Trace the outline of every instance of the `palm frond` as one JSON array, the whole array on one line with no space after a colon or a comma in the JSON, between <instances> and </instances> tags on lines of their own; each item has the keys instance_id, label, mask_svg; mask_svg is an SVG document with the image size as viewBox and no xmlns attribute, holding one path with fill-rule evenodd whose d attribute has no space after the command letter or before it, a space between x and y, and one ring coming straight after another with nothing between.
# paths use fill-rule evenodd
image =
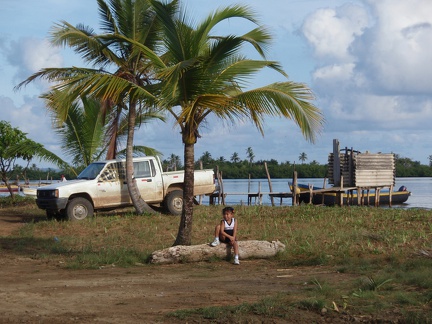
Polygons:
<instances>
[{"instance_id":1,"label":"palm frond","mask_svg":"<svg viewBox=\"0 0 432 324\"><path fill-rule=\"evenodd\" d=\"M116 25L116 21L113 16L113 14L111 11L110 7L105 0L97 0L98 5L98 9L100 18L101 28L105 33L111 34L115 34L119 31ZM114 1L109 1L111 2L111 7L115 6L112 3Z\"/></svg>"},{"instance_id":2,"label":"palm frond","mask_svg":"<svg viewBox=\"0 0 432 324\"><path fill-rule=\"evenodd\" d=\"M324 121L322 114L318 108L311 103L314 97L310 89L302 83L288 82L280 82L239 94L234 99L236 106L247 107L250 118L262 133L262 124L263 116L269 116L284 117L292 120L298 125L306 139L314 143L317 135L321 131Z\"/></svg>"},{"instance_id":3,"label":"palm frond","mask_svg":"<svg viewBox=\"0 0 432 324\"><path fill-rule=\"evenodd\" d=\"M135 156L157 156L161 157L163 154L159 151L156 150L156 149L144 146L138 146L134 145L133 148L133 152ZM120 150L118 154L119 156L124 157L126 156L126 150Z\"/></svg>"},{"instance_id":4,"label":"palm frond","mask_svg":"<svg viewBox=\"0 0 432 324\"><path fill-rule=\"evenodd\" d=\"M31 160L33 158L39 158L39 159L53 164L61 168L66 169L72 169L69 164L64 161L59 157L53 153L44 148L42 144L37 143L29 139L21 141L10 146L6 149L5 153L9 155L15 155L19 154L21 156L26 157L27 160Z\"/></svg>"},{"instance_id":5,"label":"palm frond","mask_svg":"<svg viewBox=\"0 0 432 324\"><path fill-rule=\"evenodd\" d=\"M213 28L221 22L228 19L235 18L245 19L250 21L256 24L258 23L255 13L248 6L236 5L226 7L222 8L215 11L211 14L200 24L196 27L196 31L199 39L200 46L208 42L208 39Z\"/></svg>"}]
</instances>

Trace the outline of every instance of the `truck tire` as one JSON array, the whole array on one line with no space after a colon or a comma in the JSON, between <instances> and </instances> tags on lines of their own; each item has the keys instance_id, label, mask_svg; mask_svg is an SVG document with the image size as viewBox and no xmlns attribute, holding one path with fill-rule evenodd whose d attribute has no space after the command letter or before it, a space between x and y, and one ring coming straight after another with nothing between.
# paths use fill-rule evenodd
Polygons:
<instances>
[{"instance_id":1,"label":"truck tire","mask_svg":"<svg viewBox=\"0 0 432 324\"><path fill-rule=\"evenodd\" d=\"M77 197L70 200L66 208L66 212L67 218L71 221L77 221L82 220L88 217L92 217L93 215L94 210L92 204L86 199L81 197Z\"/></svg>"},{"instance_id":2,"label":"truck tire","mask_svg":"<svg viewBox=\"0 0 432 324\"><path fill-rule=\"evenodd\" d=\"M168 193L168 194L165 199L165 207L167 211L174 215L181 215L183 206L183 190L175 190Z\"/></svg>"}]
</instances>

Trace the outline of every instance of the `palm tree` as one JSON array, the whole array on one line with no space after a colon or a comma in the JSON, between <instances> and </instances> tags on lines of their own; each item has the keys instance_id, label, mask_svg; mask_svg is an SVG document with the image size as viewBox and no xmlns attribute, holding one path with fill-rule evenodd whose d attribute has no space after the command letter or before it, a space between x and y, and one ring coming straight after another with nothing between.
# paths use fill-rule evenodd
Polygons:
<instances>
[{"instance_id":1,"label":"palm tree","mask_svg":"<svg viewBox=\"0 0 432 324\"><path fill-rule=\"evenodd\" d=\"M307 159L307 154L304 152L302 152L299 156L299 161L303 162L301 163L303 164L308 158Z\"/></svg>"},{"instance_id":2,"label":"palm tree","mask_svg":"<svg viewBox=\"0 0 432 324\"><path fill-rule=\"evenodd\" d=\"M236 163L238 163L240 160L239 156L237 152L234 152L230 158L231 162Z\"/></svg>"},{"instance_id":3,"label":"palm tree","mask_svg":"<svg viewBox=\"0 0 432 324\"><path fill-rule=\"evenodd\" d=\"M57 83L51 88L55 91L53 99L57 104L59 108L63 108L63 119L67 117L67 111L77 99L84 96L96 98L105 103L108 111L113 107L127 111L126 176L129 193L136 210L140 214L145 211L154 212L142 199L133 178L133 144L137 113L153 105L155 88L154 87L153 68L163 63L152 50L156 47L160 34L160 29L149 1L143 0L98 0L102 34L95 34L92 28L81 25L73 26L66 22L55 25L51 34L52 38L52 44L58 46L68 46L83 58L85 62L94 68L69 67L65 68L45 68L34 74L18 85L19 88L39 78Z\"/></svg>"},{"instance_id":4,"label":"palm tree","mask_svg":"<svg viewBox=\"0 0 432 324\"><path fill-rule=\"evenodd\" d=\"M213 162L213 159L210 152L209 151L205 151L202 155L199 160L204 164L202 165L208 165Z\"/></svg>"},{"instance_id":5,"label":"palm tree","mask_svg":"<svg viewBox=\"0 0 432 324\"><path fill-rule=\"evenodd\" d=\"M158 67L158 76L162 83L161 92L158 97L159 105L169 111L174 117L181 130L184 147L185 183L184 187L183 208L178 234L174 245L191 244L194 197L193 193L194 181L194 146L200 136L200 127L210 114L222 119L227 119L232 122L243 119L250 119L262 134L264 117L268 115L292 119L300 128L305 138L313 142L316 133L321 127L323 119L319 110L311 102L314 98L309 88L303 84L288 81L275 83L256 89L245 91L246 81L257 72L267 67L287 76L277 62L265 60L263 48L268 45L271 37L262 27L258 27L241 36L232 35L224 36L212 35L214 29L227 19L238 18L256 23L256 18L247 7L235 5L219 9L195 26L183 11L178 9L178 1L172 1L169 5L153 0L153 5L164 28L165 67ZM240 54L242 45L251 44L263 58L262 60L251 60Z\"/></svg>"},{"instance_id":6,"label":"palm tree","mask_svg":"<svg viewBox=\"0 0 432 324\"><path fill-rule=\"evenodd\" d=\"M170 156L169 161L169 166L172 170L176 171L178 170L176 169L181 167L181 161L180 156L176 155L173 152Z\"/></svg>"},{"instance_id":7,"label":"palm tree","mask_svg":"<svg viewBox=\"0 0 432 324\"><path fill-rule=\"evenodd\" d=\"M255 157L255 155L251 147L248 147L246 151L247 158L248 158L250 166L252 164Z\"/></svg>"}]
</instances>

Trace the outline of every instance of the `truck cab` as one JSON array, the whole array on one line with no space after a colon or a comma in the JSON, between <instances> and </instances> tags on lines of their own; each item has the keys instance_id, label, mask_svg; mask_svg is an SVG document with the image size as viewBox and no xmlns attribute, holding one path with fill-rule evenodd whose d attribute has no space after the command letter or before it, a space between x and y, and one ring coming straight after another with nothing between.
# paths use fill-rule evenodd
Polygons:
<instances>
[{"instance_id":1,"label":"truck cab","mask_svg":"<svg viewBox=\"0 0 432 324\"><path fill-rule=\"evenodd\" d=\"M39 208L46 210L48 218L80 220L93 215L94 210L110 210L123 207L132 206L126 179L126 160L106 160L92 163L79 174L76 180L72 180L38 188L36 202ZM134 178L141 196L148 205L163 206L169 212L173 214L181 214L183 202L183 183L184 171L163 172L159 158L153 157L141 157L133 159L134 169ZM213 170L198 170L195 174L196 183L194 189L196 195L212 194L215 189Z\"/></svg>"}]
</instances>

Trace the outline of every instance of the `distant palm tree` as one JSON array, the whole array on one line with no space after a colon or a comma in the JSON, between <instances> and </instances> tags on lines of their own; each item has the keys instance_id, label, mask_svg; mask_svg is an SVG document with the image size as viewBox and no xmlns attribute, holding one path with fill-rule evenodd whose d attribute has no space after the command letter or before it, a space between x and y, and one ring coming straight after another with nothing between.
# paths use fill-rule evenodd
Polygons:
<instances>
[{"instance_id":1,"label":"distant palm tree","mask_svg":"<svg viewBox=\"0 0 432 324\"><path fill-rule=\"evenodd\" d=\"M181 166L181 161L180 156L173 154L171 154L169 160L169 165L170 169L176 171L178 167L179 169Z\"/></svg>"},{"instance_id":2,"label":"distant palm tree","mask_svg":"<svg viewBox=\"0 0 432 324\"><path fill-rule=\"evenodd\" d=\"M255 155L251 147L248 147L246 150L246 154L249 161L249 164L252 164L255 157Z\"/></svg>"},{"instance_id":3,"label":"distant palm tree","mask_svg":"<svg viewBox=\"0 0 432 324\"><path fill-rule=\"evenodd\" d=\"M209 151L205 151L202 155L200 159L202 161L203 165L208 165L213 162L213 159L210 152Z\"/></svg>"},{"instance_id":4,"label":"distant palm tree","mask_svg":"<svg viewBox=\"0 0 432 324\"><path fill-rule=\"evenodd\" d=\"M240 160L239 156L237 152L234 152L231 157L231 159L230 157L231 162L236 163L238 163Z\"/></svg>"},{"instance_id":5,"label":"distant palm tree","mask_svg":"<svg viewBox=\"0 0 432 324\"><path fill-rule=\"evenodd\" d=\"M304 84L291 82L280 82L244 92L245 81L264 68L271 68L287 76L277 62L267 61L264 56L263 48L267 46L271 38L264 28L258 27L238 36L231 31L227 36L215 35L215 29L223 22L232 18L238 18L256 24L256 18L247 7L236 5L218 9L197 25L191 24L195 19L190 19L178 5L178 1L173 1L168 4L152 0L158 17L164 27L164 67L158 67L157 75L161 81L161 91L158 97L159 105L171 113L180 127L184 146L184 163L185 167L183 207L179 229L174 245L191 244L194 197L194 146L200 136L199 129L210 114L233 122L237 120L250 119L263 134L263 118L268 115L292 119L299 127L306 138L313 141L316 133L320 128L323 120L320 111L311 102L314 98L310 90ZM252 45L263 60L250 60L240 53L243 45Z\"/></svg>"},{"instance_id":6,"label":"distant palm tree","mask_svg":"<svg viewBox=\"0 0 432 324\"><path fill-rule=\"evenodd\" d=\"M303 164L308 158L306 153L304 152L302 152L299 156L299 161L303 162L301 163Z\"/></svg>"}]
</instances>

